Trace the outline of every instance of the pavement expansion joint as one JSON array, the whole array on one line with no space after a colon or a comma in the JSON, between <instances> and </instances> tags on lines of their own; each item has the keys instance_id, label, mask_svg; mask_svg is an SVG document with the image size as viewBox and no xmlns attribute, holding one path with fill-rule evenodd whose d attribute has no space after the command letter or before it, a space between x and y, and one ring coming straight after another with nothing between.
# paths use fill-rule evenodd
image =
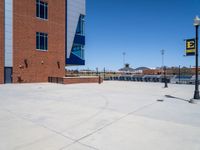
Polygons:
<instances>
[{"instance_id":1,"label":"pavement expansion joint","mask_svg":"<svg viewBox=\"0 0 200 150\"><path fill-rule=\"evenodd\" d=\"M81 143L80 142L80 141L88 137L93 135L109 126L110 126L116 123L117 122L118 122L123 119L127 117L128 116L133 115L133 114L142 110L145 108L149 107L157 103L158 102L155 102L148 104L141 107L133 111L126 114L121 117L120 117L117 119L98 129L80 138L75 141L71 144L66 147L63 148L66 148L76 143L78 143L83 144ZM62 150L61 148L60 150Z\"/></svg>"}]
</instances>

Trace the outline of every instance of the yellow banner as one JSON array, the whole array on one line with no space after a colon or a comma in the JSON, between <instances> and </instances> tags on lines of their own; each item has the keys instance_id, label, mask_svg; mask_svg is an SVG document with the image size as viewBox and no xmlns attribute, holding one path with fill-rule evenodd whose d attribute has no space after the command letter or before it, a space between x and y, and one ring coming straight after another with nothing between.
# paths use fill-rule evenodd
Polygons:
<instances>
[{"instance_id":1,"label":"yellow banner","mask_svg":"<svg viewBox=\"0 0 200 150\"><path fill-rule=\"evenodd\" d=\"M194 56L196 52L196 40L194 39L187 39L186 42L186 51L185 49L186 56Z\"/></svg>"},{"instance_id":2,"label":"yellow banner","mask_svg":"<svg viewBox=\"0 0 200 150\"><path fill-rule=\"evenodd\" d=\"M186 47L187 51L189 49L195 49L195 40L187 40L186 43Z\"/></svg>"},{"instance_id":3,"label":"yellow banner","mask_svg":"<svg viewBox=\"0 0 200 150\"><path fill-rule=\"evenodd\" d=\"M186 53L195 53L196 50L194 49L188 49L190 50L185 50Z\"/></svg>"}]
</instances>

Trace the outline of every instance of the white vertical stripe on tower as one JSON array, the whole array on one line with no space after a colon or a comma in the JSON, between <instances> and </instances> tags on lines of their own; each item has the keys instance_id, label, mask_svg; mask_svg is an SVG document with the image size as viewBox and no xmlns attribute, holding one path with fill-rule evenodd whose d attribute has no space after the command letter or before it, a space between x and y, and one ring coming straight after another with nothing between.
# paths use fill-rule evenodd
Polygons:
<instances>
[{"instance_id":1,"label":"white vertical stripe on tower","mask_svg":"<svg viewBox=\"0 0 200 150\"><path fill-rule=\"evenodd\" d=\"M76 30L78 23L80 14L85 15L85 0L67 0L67 58L71 57L70 56L71 51L73 44L76 31Z\"/></svg>"},{"instance_id":2,"label":"white vertical stripe on tower","mask_svg":"<svg viewBox=\"0 0 200 150\"><path fill-rule=\"evenodd\" d=\"M8 67L12 67L13 65L13 0L5 0L5 66Z\"/></svg>"}]
</instances>

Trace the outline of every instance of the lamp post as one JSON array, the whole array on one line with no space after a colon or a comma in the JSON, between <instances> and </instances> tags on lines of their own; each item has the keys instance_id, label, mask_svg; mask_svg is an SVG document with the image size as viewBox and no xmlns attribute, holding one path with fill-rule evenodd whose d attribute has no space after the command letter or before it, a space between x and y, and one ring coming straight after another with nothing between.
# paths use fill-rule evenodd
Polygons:
<instances>
[{"instance_id":1,"label":"lamp post","mask_svg":"<svg viewBox=\"0 0 200 150\"><path fill-rule=\"evenodd\" d=\"M196 29L196 56L195 54L196 58L196 69L195 82L195 86L194 99L199 99L199 90L198 75L198 30L200 23L200 18L197 16L194 21L194 25Z\"/></svg>"},{"instance_id":2,"label":"lamp post","mask_svg":"<svg viewBox=\"0 0 200 150\"><path fill-rule=\"evenodd\" d=\"M181 74L181 66L179 64L179 83L180 85L180 80L181 76L180 78Z\"/></svg>"},{"instance_id":3,"label":"lamp post","mask_svg":"<svg viewBox=\"0 0 200 150\"><path fill-rule=\"evenodd\" d=\"M104 66L104 81L106 76L106 70Z\"/></svg>"},{"instance_id":4,"label":"lamp post","mask_svg":"<svg viewBox=\"0 0 200 150\"><path fill-rule=\"evenodd\" d=\"M96 74L98 77L99 74L98 67L96 67Z\"/></svg>"},{"instance_id":5,"label":"lamp post","mask_svg":"<svg viewBox=\"0 0 200 150\"><path fill-rule=\"evenodd\" d=\"M164 88L168 88L167 82L166 71L166 66L164 66L164 58L165 50L163 49L161 50L162 60L162 68L164 76L164 85L165 83Z\"/></svg>"},{"instance_id":6,"label":"lamp post","mask_svg":"<svg viewBox=\"0 0 200 150\"><path fill-rule=\"evenodd\" d=\"M198 73L198 30L200 23L200 19L197 15L196 18L194 20L194 24L196 32L196 51L195 56L196 62L196 66L195 70L196 68L195 79L195 87L194 96L192 100L189 102L193 103L197 103L199 100L200 99L199 94L199 88Z\"/></svg>"},{"instance_id":7,"label":"lamp post","mask_svg":"<svg viewBox=\"0 0 200 150\"><path fill-rule=\"evenodd\" d=\"M164 80L165 84L164 88L168 88L167 81L166 73L166 69L167 69L165 65L164 67Z\"/></svg>"}]
</instances>

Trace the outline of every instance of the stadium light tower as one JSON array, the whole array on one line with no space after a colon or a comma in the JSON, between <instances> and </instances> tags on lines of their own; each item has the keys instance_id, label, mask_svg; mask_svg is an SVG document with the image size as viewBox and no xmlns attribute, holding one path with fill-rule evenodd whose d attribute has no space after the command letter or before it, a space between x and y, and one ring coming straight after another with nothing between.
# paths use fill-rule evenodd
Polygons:
<instances>
[{"instance_id":1,"label":"stadium light tower","mask_svg":"<svg viewBox=\"0 0 200 150\"><path fill-rule=\"evenodd\" d=\"M125 57L126 53L125 52L121 53L123 54L123 65L125 65Z\"/></svg>"},{"instance_id":2,"label":"stadium light tower","mask_svg":"<svg viewBox=\"0 0 200 150\"><path fill-rule=\"evenodd\" d=\"M165 50L163 49L161 50L162 60L162 70L164 67L164 58Z\"/></svg>"}]
</instances>

